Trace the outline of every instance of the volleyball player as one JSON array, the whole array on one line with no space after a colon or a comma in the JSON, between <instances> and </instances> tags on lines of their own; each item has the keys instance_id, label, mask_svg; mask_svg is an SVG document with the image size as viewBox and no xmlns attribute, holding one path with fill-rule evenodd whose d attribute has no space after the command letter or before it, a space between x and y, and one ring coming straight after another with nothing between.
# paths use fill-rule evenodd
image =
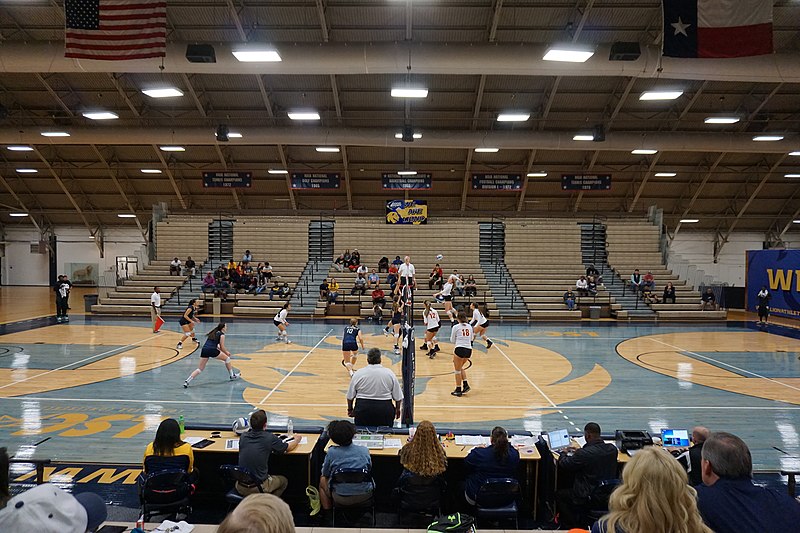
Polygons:
<instances>
[{"instance_id":1,"label":"volleyball player","mask_svg":"<svg viewBox=\"0 0 800 533\"><path fill-rule=\"evenodd\" d=\"M281 310L276 314L273 320L274 325L279 329L276 340L285 342L287 344L291 344L292 341L288 339L288 334L287 327L289 324L287 320L288 313L291 309L291 304L288 302L283 305Z\"/></svg>"},{"instance_id":2,"label":"volleyball player","mask_svg":"<svg viewBox=\"0 0 800 533\"><path fill-rule=\"evenodd\" d=\"M194 325L200 323L200 319L195 316L198 309L198 303L197 299L191 299L189 302L187 307L180 319L179 322L183 331L183 335L177 345L176 347L179 351L183 346L183 342L190 336L194 342L199 343L200 341L196 338L194 330Z\"/></svg>"},{"instance_id":3,"label":"volleyball player","mask_svg":"<svg viewBox=\"0 0 800 533\"><path fill-rule=\"evenodd\" d=\"M463 368L467 360L471 357L472 351L472 342L474 334L472 326L467 323L466 315L462 310L457 314L458 323L452 327L450 341L455 344L453 361L456 389L450 394L460 397L471 389L467 381L466 371Z\"/></svg>"},{"instance_id":4,"label":"volleyball player","mask_svg":"<svg viewBox=\"0 0 800 533\"><path fill-rule=\"evenodd\" d=\"M208 333L206 341L201 351L200 360L198 366L183 383L183 388L188 388L189 383L199 375L206 367L209 358L219 358L225 365L228 371L230 380L238 379L242 374L234 370L231 362L232 354L226 349L224 341L225 334L227 330L227 324L221 321L217 326Z\"/></svg>"},{"instance_id":5,"label":"volleyball player","mask_svg":"<svg viewBox=\"0 0 800 533\"><path fill-rule=\"evenodd\" d=\"M358 325L358 318L352 318L349 325L344 328L342 344L342 364L347 370L351 378L354 373L353 367L356 362L359 344L361 345L361 349L365 350L364 340Z\"/></svg>"},{"instance_id":6,"label":"volleyball player","mask_svg":"<svg viewBox=\"0 0 800 533\"><path fill-rule=\"evenodd\" d=\"M440 350L436 336L436 334L440 328L440 318L438 312L431 306L431 302L428 300L424 300L424 310L423 321L426 327L425 336L425 343L420 349L428 348L427 354L430 358L434 358L436 353Z\"/></svg>"},{"instance_id":7,"label":"volleyball player","mask_svg":"<svg viewBox=\"0 0 800 533\"><path fill-rule=\"evenodd\" d=\"M452 324L455 324L457 313L453 307L452 302L452 289L453 289L455 280L457 276L450 275L447 281L443 286L442 290L432 295L438 300L443 299L445 311L449 318Z\"/></svg>"},{"instance_id":8,"label":"volleyball player","mask_svg":"<svg viewBox=\"0 0 800 533\"><path fill-rule=\"evenodd\" d=\"M492 347L493 343L485 334L485 333L489 326L489 322L486 316L488 312L484 306L481 310L481 305L475 302L470 302L470 308L472 311L472 319L470 323L474 329L475 337L480 336L487 342L487 349Z\"/></svg>"},{"instance_id":9,"label":"volleyball player","mask_svg":"<svg viewBox=\"0 0 800 533\"><path fill-rule=\"evenodd\" d=\"M392 317L386 327L383 329L384 335L388 337L390 332L390 327L393 332L394 344L394 353L399 355L400 351L398 342L400 335L400 331L402 320L402 309L398 299L396 297L392 304Z\"/></svg>"}]
</instances>

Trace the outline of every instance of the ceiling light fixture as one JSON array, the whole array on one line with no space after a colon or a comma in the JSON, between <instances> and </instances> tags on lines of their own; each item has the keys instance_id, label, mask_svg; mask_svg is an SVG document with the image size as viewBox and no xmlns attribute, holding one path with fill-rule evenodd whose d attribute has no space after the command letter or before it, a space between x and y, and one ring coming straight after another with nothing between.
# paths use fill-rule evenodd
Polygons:
<instances>
[{"instance_id":1,"label":"ceiling light fixture","mask_svg":"<svg viewBox=\"0 0 800 533\"><path fill-rule=\"evenodd\" d=\"M18 173L23 173L21 174L28 173L38 173L38 171L37 169L27 168L17 168L16 171Z\"/></svg>"},{"instance_id":2,"label":"ceiling light fixture","mask_svg":"<svg viewBox=\"0 0 800 533\"><path fill-rule=\"evenodd\" d=\"M639 98L640 101L674 100L680 97L683 93L683 91L675 90L658 90L654 91L646 91L642 93Z\"/></svg>"},{"instance_id":3,"label":"ceiling light fixture","mask_svg":"<svg viewBox=\"0 0 800 533\"><path fill-rule=\"evenodd\" d=\"M24 145L11 145L6 147L10 151L20 151L18 152L27 151L34 151L33 147Z\"/></svg>"},{"instance_id":4,"label":"ceiling light fixture","mask_svg":"<svg viewBox=\"0 0 800 533\"><path fill-rule=\"evenodd\" d=\"M177 146L171 145L173 146L161 146L159 147L161 151L168 152L184 152L185 148L181 146Z\"/></svg>"},{"instance_id":5,"label":"ceiling light fixture","mask_svg":"<svg viewBox=\"0 0 800 533\"><path fill-rule=\"evenodd\" d=\"M421 139L423 136L423 134L418 132L414 132L412 136L414 140L415 139ZM402 132L399 132L395 133L395 138L397 139L401 139L404 137L403 136Z\"/></svg>"},{"instance_id":6,"label":"ceiling light fixture","mask_svg":"<svg viewBox=\"0 0 800 533\"><path fill-rule=\"evenodd\" d=\"M295 110L288 111L288 117L292 120L304 121L315 120L320 120L320 116L318 112L314 110L308 109L299 109Z\"/></svg>"},{"instance_id":7,"label":"ceiling light fixture","mask_svg":"<svg viewBox=\"0 0 800 533\"><path fill-rule=\"evenodd\" d=\"M182 91L174 87L166 87L164 88L148 89L142 90L142 93L152 98L162 98L177 97L181 97L185 94Z\"/></svg>"},{"instance_id":8,"label":"ceiling light fixture","mask_svg":"<svg viewBox=\"0 0 800 533\"><path fill-rule=\"evenodd\" d=\"M340 148L338 147L324 146L319 146L314 149L318 152L325 153L338 153L340 152Z\"/></svg>"},{"instance_id":9,"label":"ceiling light fixture","mask_svg":"<svg viewBox=\"0 0 800 533\"><path fill-rule=\"evenodd\" d=\"M797 219L793 220L793 223L798 224L800 224L800 219Z\"/></svg>"},{"instance_id":10,"label":"ceiling light fixture","mask_svg":"<svg viewBox=\"0 0 800 533\"><path fill-rule=\"evenodd\" d=\"M790 156L800 156L800 151L794 151L787 154Z\"/></svg>"},{"instance_id":11,"label":"ceiling light fixture","mask_svg":"<svg viewBox=\"0 0 800 533\"><path fill-rule=\"evenodd\" d=\"M396 173L400 176L410 176L417 175L417 171L413 170L401 170Z\"/></svg>"},{"instance_id":12,"label":"ceiling light fixture","mask_svg":"<svg viewBox=\"0 0 800 533\"><path fill-rule=\"evenodd\" d=\"M573 140L576 141L593 141L594 139L594 135L592 134L577 134L573 136Z\"/></svg>"},{"instance_id":13,"label":"ceiling light fixture","mask_svg":"<svg viewBox=\"0 0 800 533\"><path fill-rule=\"evenodd\" d=\"M657 172L656 174L655 172L655 177L674 177L678 174L675 172Z\"/></svg>"},{"instance_id":14,"label":"ceiling light fixture","mask_svg":"<svg viewBox=\"0 0 800 533\"><path fill-rule=\"evenodd\" d=\"M485 147L478 147L480 148L475 148L474 151L478 153L495 153L499 152L499 148Z\"/></svg>"},{"instance_id":15,"label":"ceiling light fixture","mask_svg":"<svg viewBox=\"0 0 800 533\"><path fill-rule=\"evenodd\" d=\"M395 87L391 89L391 96L397 98L426 98L428 94L428 88L418 87L405 86L403 87Z\"/></svg>"},{"instance_id":16,"label":"ceiling light fixture","mask_svg":"<svg viewBox=\"0 0 800 533\"><path fill-rule=\"evenodd\" d=\"M524 122L530 119L530 113L526 112L508 112L506 113L502 113L498 115L497 120L499 122Z\"/></svg>"},{"instance_id":17,"label":"ceiling light fixture","mask_svg":"<svg viewBox=\"0 0 800 533\"><path fill-rule=\"evenodd\" d=\"M241 62L281 62L282 58L276 49L268 47L258 46L248 46L242 47L232 51L232 53L237 60Z\"/></svg>"},{"instance_id":18,"label":"ceiling light fixture","mask_svg":"<svg viewBox=\"0 0 800 533\"><path fill-rule=\"evenodd\" d=\"M229 138L241 138L243 137L241 133L235 132L229 132L228 135Z\"/></svg>"},{"instance_id":19,"label":"ceiling light fixture","mask_svg":"<svg viewBox=\"0 0 800 533\"><path fill-rule=\"evenodd\" d=\"M51 131L53 132L47 131L49 132L41 132L40 135L46 137L68 137L71 135L67 132L59 131Z\"/></svg>"},{"instance_id":20,"label":"ceiling light fixture","mask_svg":"<svg viewBox=\"0 0 800 533\"><path fill-rule=\"evenodd\" d=\"M687 224L691 223L695 223L699 222L699 219L682 219L681 218L680 223L687 223Z\"/></svg>"},{"instance_id":21,"label":"ceiling light fixture","mask_svg":"<svg viewBox=\"0 0 800 533\"><path fill-rule=\"evenodd\" d=\"M526 174L527 177L545 177L547 176L547 172L531 172Z\"/></svg>"},{"instance_id":22,"label":"ceiling light fixture","mask_svg":"<svg viewBox=\"0 0 800 533\"><path fill-rule=\"evenodd\" d=\"M758 142L772 142L784 140L784 136L780 135L760 135L752 137L752 140Z\"/></svg>"},{"instance_id":23,"label":"ceiling light fixture","mask_svg":"<svg viewBox=\"0 0 800 533\"><path fill-rule=\"evenodd\" d=\"M704 124L734 124L740 121L740 117L726 116L711 116L704 119Z\"/></svg>"},{"instance_id":24,"label":"ceiling light fixture","mask_svg":"<svg viewBox=\"0 0 800 533\"><path fill-rule=\"evenodd\" d=\"M161 174L162 172L162 170L158 169L140 169L140 172L144 174Z\"/></svg>"},{"instance_id":25,"label":"ceiling light fixture","mask_svg":"<svg viewBox=\"0 0 800 533\"><path fill-rule=\"evenodd\" d=\"M796 178L800 178L800 173L788 173L784 175L785 178L796 179Z\"/></svg>"},{"instance_id":26,"label":"ceiling light fixture","mask_svg":"<svg viewBox=\"0 0 800 533\"><path fill-rule=\"evenodd\" d=\"M17 212L13 212L8 214L12 217L27 217L28 215L28 213Z\"/></svg>"},{"instance_id":27,"label":"ceiling light fixture","mask_svg":"<svg viewBox=\"0 0 800 533\"><path fill-rule=\"evenodd\" d=\"M101 111L92 111L88 112L83 112L82 115L86 118L94 120L113 120L119 118L117 114L113 112Z\"/></svg>"},{"instance_id":28,"label":"ceiling light fixture","mask_svg":"<svg viewBox=\"0 0 800 533\"><path fill-rule=\"evenodd\" d=\"M572 43L553 45L549 47L542 60L551 61L581 63L585 62L594 55L594 47Z\"/></svg>"},{"instance_id":29,"label":"ceiling light fixture","mask_svg":"<svg viewBox=\"0 0 800 533\"><path fill-rule=\"evenodd\" d=\"M631 154L638 155L652 155L657 153L657 150L653 149L636 149L631 151Z\"/></svg>"},{"instance_id":30,"label":"ceiling light fixture","mask_svg":"<svg viewBox=\"0 0 800 533\"><path fill-rule=\"evenodd\" d=\"M278 175L284 175L288 174L288 170L282 169L269 169L267 174Z\"/></svg>"},{"instance_id":31,"label":"ceiling light fixture","mask_svg":"<svg viewBox=\"0 0 800 533\"><path fill-rule=\"evenodd\" d=\"M125 213L121 213L116 216L119 218L136 218L136 216L135 214Z\"/></svg>"}]
</instances>

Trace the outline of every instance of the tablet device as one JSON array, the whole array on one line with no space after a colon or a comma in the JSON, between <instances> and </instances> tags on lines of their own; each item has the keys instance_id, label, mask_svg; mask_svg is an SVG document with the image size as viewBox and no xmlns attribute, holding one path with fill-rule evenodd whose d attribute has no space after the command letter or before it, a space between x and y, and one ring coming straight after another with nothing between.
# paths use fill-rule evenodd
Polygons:
<instances>
[{"instance_id":1,"label":"tablet device","mask_svg":"<svg viewBox=\"0 0 800 533\"><path fill-rule=\"evenodd\" d=\"M661 435L662 445L666 448L680 448L678 447L688 448L690 445L688 430L684 429L661 429Z\"/></svg>"}]
</instances>

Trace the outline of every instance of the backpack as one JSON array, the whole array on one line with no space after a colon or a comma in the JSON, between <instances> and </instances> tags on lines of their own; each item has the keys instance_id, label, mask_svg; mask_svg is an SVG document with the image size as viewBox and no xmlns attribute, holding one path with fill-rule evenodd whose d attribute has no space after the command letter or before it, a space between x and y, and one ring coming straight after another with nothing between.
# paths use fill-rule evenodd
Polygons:
<instances>
[{"instance_id":1,"label":"backpack","mask_svg":"<svg viewBox=\"0 0 800 533\"><path fill-rule=\"evenodd\" d=\"M430 524L427 529L427 533L475 533L475 519L471 516L457 512L452 514L440 516L437 520Z\"/></svg>"}]
</instances>

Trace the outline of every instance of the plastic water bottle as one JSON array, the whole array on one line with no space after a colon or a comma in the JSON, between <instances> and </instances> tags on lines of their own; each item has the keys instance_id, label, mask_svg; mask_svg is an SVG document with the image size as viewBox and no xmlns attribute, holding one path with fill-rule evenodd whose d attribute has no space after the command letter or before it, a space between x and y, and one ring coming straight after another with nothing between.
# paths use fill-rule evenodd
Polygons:
<instances>
[{"instance_id":1,"label":"plastic water bottle","mask_svg":"<svg viewBox=\"0 0 800 533\"><path fill-rule=\"evenodd\" d=\"M289 418L287 425L287 434L289 437L293 437L294 436L293 427L293 421L290 419Z\"/></svg>"},{"instance_id":2,"label":"plastic water bottle","mask_svg":"<svg viewBox=\"0 0 800 533\"><path fill-rule=\"evenodd\" d=\"M180 414L178 423L179 423L180 433L182 436L185 432L185 427L184 416Z\"/></svg>"}]
</instances>

